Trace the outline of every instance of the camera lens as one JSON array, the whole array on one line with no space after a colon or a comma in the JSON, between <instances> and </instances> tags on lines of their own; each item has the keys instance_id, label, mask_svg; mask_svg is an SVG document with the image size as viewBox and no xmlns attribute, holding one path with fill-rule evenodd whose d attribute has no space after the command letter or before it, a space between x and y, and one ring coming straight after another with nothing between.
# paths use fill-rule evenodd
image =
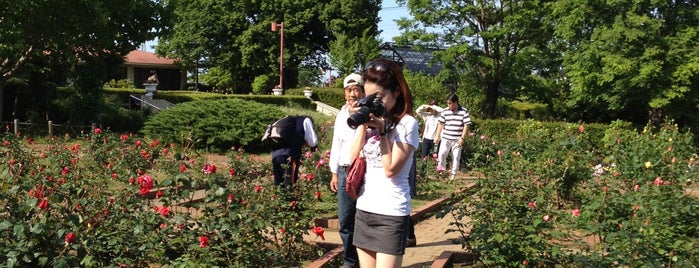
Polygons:
<instances>
[{"instance_id":1,"label":"camera lens","mask_svg":"<svg viewBox=\"0 0 699 268\"><path fill-rule=\"evenodd\" d=\"M350 115L347 120L347 123L350 128L355 129L359 126L369 121L369 116L370 112L368 107L364 106L365 107L362 107L354 113L350 114Z\"/></svg>"}]
</instances>

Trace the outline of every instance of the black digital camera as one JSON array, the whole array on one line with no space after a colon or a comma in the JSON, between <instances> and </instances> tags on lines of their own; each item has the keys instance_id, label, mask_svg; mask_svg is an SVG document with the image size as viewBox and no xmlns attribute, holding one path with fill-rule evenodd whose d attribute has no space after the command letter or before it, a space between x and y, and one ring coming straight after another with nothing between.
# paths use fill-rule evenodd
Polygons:
<instances>
[{"instance_id":1,"label":"black digital camera","mask_svg":"<svg viewBox=\"0 0 699 268\"><path fill-rule=\"evenodd\" d=\"M368 96L358 101L358 105L359 109L355 112L351 114L347 120L347 124L348 124L350 128L354 129L370 120L369 114L372 114L376 117L380 117L384 116L385 112L385 108L383 104L379 98L377 98L376 93Z\"/></svg>"}]
</instances>

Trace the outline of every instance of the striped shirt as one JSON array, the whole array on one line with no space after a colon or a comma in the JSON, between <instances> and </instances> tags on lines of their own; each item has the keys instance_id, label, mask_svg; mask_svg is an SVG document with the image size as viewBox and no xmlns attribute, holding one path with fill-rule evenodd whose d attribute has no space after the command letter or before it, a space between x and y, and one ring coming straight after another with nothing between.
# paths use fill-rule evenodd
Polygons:
<instances>
[{"instance_id":1,"label":"striped shirt","mask_svg":"<svg viewBox=\"0 0 699 268\"><path fill-rule=\"evenodd\" d=\"M444 109L440 114L438 120L440 124L444 124L441 133L441 139L446 140L458 140L461 136L463 132L465 125L471 124L469 112L464 108L460 106L455 112L450 109Z\"/></svg>"}]
</instances>

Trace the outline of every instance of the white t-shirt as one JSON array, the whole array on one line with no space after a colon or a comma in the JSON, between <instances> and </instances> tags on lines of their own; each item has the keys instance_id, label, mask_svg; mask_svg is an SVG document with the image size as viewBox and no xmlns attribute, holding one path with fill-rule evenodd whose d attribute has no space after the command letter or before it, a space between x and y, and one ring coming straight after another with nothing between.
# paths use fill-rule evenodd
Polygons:
<instances>
[{"instance_id":1,"label":"white t-shirt","mask_svg":"<svg viewBox=\"0 0 699 268\"><path fill-rule=\"evenodd\" d=\"M444 109L435 105L429 106L425 105L421 105L421 106L417 108L416 112L421 116L424 122L424 129L422 137L426 139L434 140L436 135L436 131L438 127L439 123L439 115ZM432 113L428 112L426 108L430 108L436 111L437 113L436 115L432 115Z\"/></svg>"},{"instance_id":2,"label":"white t-shirt","mask_svg":"<svg viewBox=\"0 0 699 268\"><path fill-rule=\"evenodd\" d=\"M349 127L347 120L350 114L349 111L349 104L345 104L341 109L337 116L334 124L334 128L329 165L331 173L338 174L338 170L340 166L350 165L350 148L354 139L354 134L356 130Z\"/></svg>"},{"instance_id":3,"label":"white t-shirt","mask_svg":"<svg viewBox=\"0 0 699 268\"><path fill-rule=\"evenodd\" d=\"M363 150L364 155L366 158L367 166L364 184L360 189L360 195L357 201L357 209L377 214L393 216L404 216L409 215L411 210L410 203L410 188L408 182L408 176L414 157L409 157L402 169L394 178L387 178L381 162L380 143L380 137L378 131L372 129L367 131L367 140ZM394 130L387 134L391 147L397 142L409 144L414 149L418 147L419 141L419 134L418 123L416 119L409 115L405 115L396 126Z\"/></svg>"}]
</instances>

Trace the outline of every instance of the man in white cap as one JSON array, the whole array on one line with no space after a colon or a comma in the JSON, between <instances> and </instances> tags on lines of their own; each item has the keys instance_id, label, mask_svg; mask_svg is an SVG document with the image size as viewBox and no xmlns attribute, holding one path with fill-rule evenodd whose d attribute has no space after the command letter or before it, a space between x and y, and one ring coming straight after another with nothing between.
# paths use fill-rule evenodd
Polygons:
<instances>
[{"instance_id":1,"label":"man in white cap","mask_svg":"<svg viewBox=\"0 0 699 268\"><path fill-rule=\"evenodd\" d=\"M338 194L338 209L339 231L340 236L343 242L344 249L343 258L343 267L359 267L359 262L356 248L353 244L354 219L356 210L356 201L348 195L345 188L348 168L350 164L350 156L349 151L354 139L355 129L350 128L347 123L348 116L357 109L357 102L365 96L362 77L358 74L353 73L345 77L343 86L346 102L341 109L335 120L329 165L332 176L330 184L330 189Z\"/></svg>"}]
</instances>

